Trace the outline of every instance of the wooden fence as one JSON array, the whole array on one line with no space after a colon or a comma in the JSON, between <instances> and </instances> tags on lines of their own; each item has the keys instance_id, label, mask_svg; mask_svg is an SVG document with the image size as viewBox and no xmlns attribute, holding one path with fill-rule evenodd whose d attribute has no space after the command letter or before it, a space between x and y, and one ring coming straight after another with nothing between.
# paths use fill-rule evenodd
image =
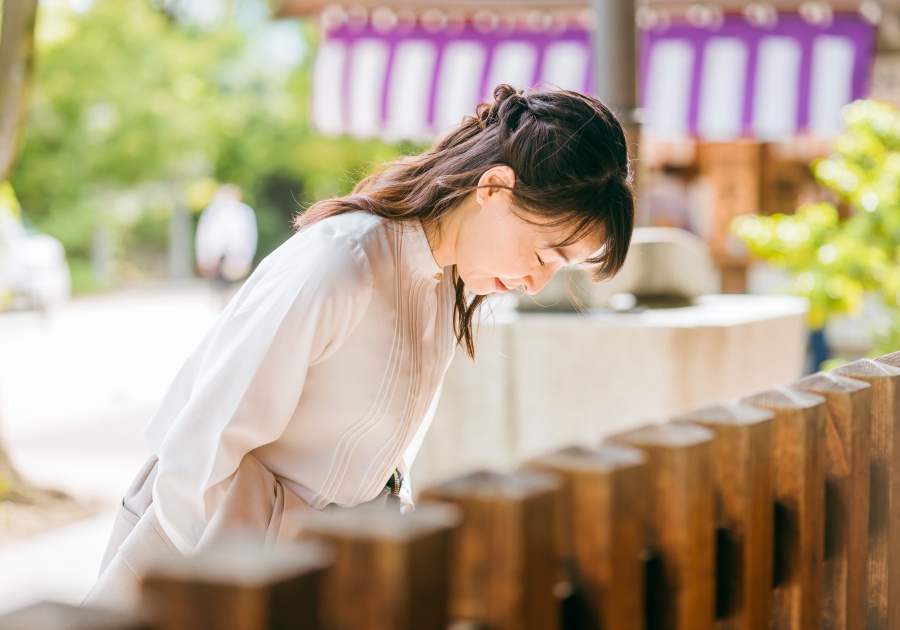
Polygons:
<instances>
[{"instance_id":1,"label":"wooden fence","mask_svg":"<svg viewBox=\"0 0 900 630\"><path fill-rule=\"evenodd\" d=\"M267 550L238 544L178 563L160 564L143 582L146 621L46 603L0 618L0 628L155 628L159 630L245 630L270 629L383 630L728 629L900 629L900 352L873 361L863 360L731 401L697 409L669 420L611 436L601 444L573 446L527 462L515 473L478 471L426 490L411 515L370 507L326 513L303 527L295 546ZM68 625L50 625L40 619L63 618Z\"/></svg>"}]
</instances>

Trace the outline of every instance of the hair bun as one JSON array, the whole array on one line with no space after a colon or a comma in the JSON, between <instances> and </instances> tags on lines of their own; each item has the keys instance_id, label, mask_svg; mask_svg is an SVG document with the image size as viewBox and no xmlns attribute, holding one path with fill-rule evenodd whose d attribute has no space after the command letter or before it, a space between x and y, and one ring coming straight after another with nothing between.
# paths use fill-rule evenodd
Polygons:
<instances>
[{"instance_id":1,"label":"hair bun","mask_svg":"<svg viewBox=\"0 0 900 630\"><path fill-rule=\"evenodd\" d=\"M494 103L482 103L476 109L478 123L480 128L483 129L502 119L508 123L513 121L513 127L517 126L517 122L522 113L530 108L523 90L519 90L508 84L498 84L493 91Z\"/></svg>"},{"instance_id":2,"label":"hair bun","mask_svg":"<svg viewBox=\"0 0 900 630\"><path fill-rule=\"evenodd\" d=\"M522 95L524 90L517 90L509 84L498 84L493 91L494 101L494 106L498 108L506 101L513 97Z\"/></svg>"}]
</instances>

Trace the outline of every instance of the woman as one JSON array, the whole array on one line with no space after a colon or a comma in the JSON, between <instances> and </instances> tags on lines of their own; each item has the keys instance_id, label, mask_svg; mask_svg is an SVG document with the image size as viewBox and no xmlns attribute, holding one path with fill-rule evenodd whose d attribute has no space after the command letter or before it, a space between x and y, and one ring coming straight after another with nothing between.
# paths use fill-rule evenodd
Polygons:
<instances>
[{"instance_id":1,"label":"woman","mask_svg":"<svg viewBox=\"0 0 900 630\"><path fill-rule=\"evenodd\" d=\"M588 264L597 280L613 275L624 262L633 229L633 194L624 133L610 110L596 99L570 91L542 90L524 94L504 84L495 89L493 103L484 105L424 154L391 162L358 184L349 196L318 202L297 220L298 233L260 264L179 372L146 431L154 453L124 499L98 581L86 604L127 608L136 602L137 575L159 554L190 555L233 531L254 531L271 543L309 510L355 505L389 494L410 506L410 488L404 478L437 406L442 379L457 343L474 358L476 311L488 295L518 287L535 294L562 265Z\"/></svg>"}]
</instances>

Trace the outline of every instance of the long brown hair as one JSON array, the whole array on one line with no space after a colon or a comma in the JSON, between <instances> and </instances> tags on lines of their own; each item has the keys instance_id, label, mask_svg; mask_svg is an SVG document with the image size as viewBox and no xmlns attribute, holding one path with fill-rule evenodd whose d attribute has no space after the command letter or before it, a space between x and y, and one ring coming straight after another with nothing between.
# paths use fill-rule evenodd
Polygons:
<instances>
[{"instance_id":1,"label":"long brown hair","mask_svg":"<svg viewBox=\"0 0 900 630\"><path fill-rule=\"evenodd\" d=\"M395 221L420 220L426 229L440 229L442 218L457 207L465 197L476 190L481 175L492 166L508 165L517 177L510 191L512 203L524 220L551 227L569 227L571 236L558 246L570 245L591 234L601 234L603 244L597 257L589 260L595 281L611 277L622 267L630 244L634 219L634 191L624 132L611 110L596 98L568 90L540 89L527 93L502 83L494 91L494 102L478 105L475 116L467 116L459 126L440 139L426 152L384 164L358 183L350 195L319 201L294 220L297 230L323 219L348 212L360 211ZM471 296L454 268L456 296L455 327L456 340L474 357L474 317L486 296Z\"/></svg>"}]
</instances>

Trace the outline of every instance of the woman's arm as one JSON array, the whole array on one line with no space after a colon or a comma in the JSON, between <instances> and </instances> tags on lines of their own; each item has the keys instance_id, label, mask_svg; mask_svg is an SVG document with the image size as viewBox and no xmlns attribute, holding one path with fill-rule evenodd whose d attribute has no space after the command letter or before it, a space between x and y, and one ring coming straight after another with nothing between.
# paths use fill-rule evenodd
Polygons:
<instances>
[{"instance_id":1,"label":"woman's arm","mask_svg":"<svg viewBox=\"0 0 900 630\"><path fill-rule=\"evenodd\" d=\"M277 439L284 431L298 403L309 366L326 358L340 347L361 320L369 304L373 287L372 271L362 246L350 237L319 233L313 238L293 238L257 272L263 274L233 313L224 316L192 359L198 362L189 396L174 418L159 448L159 472L153 488L154 504L164 531L185 556L192 553L245 453ZM165 413L167 405L164 400L159 413Z\"/></svg>"}]
</instances>

